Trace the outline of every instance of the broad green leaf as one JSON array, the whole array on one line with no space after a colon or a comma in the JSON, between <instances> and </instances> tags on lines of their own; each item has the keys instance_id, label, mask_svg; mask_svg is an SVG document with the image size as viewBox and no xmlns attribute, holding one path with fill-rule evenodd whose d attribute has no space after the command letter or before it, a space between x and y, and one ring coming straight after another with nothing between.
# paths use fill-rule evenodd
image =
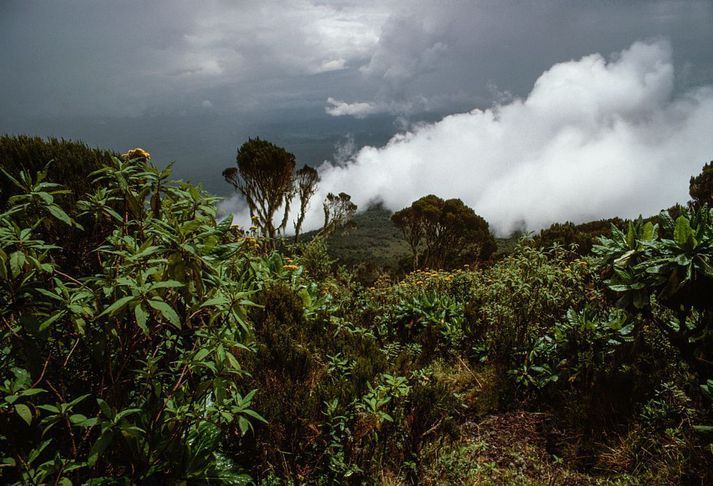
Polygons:
<instances>
[{"instance_id":1,"label":"broad green leaf","mask_svg":"<svg viewBox=\"0 0 713 486\"><path fill-rule=\"evenodd\" d=\"M168 280L166 281L162 281L154 283L150 285L150 290L160 289L165 288L177 288L185 286L182 283L175 280Z\"/></svg>"},{"instance_id":2,"label":"broad green leaf","mask_svg":"<svg viewBox=\"0 0 713 486\"><path fill-rule=\"evenodd\" d=\"M114 420L117 422L126 417L142 412L142 409L136 408L129 408L131 409L127 409L123 410L117 414Z\"/></svg>"},{"instance_id":3,"label":"broad green leaf","mask_svg":"<svg viewBox=\"0 0 713 486\"><path fill-rule=\"evenodd\" d=\"M231 367L235 370L239 370L242 368L241 367L238 361L235 357L232 352L227 352L226 354L227 360Z\"/></svg>"},{"instance_id":4,"label":"broad green leaf","mask_svg":"<svg viewBox=\"0 0 713 486\"><path fill-rule=\"evenodd\" d=\"M636 253L636 250L632 249L632 250L627 251L614 261L614 266L624 267L628 266L631 259Z\"/></svg>"},{"instance_id":5,"label":"broad green leaf","mask_svg":"<svg viewBox=\"0 0 713 486\"><path fill-rule=\"evenodd\" d=\"M134 307L134 312L136 319L138 325L147 336L149 332L147 325L147 314L140 303Z\"/></svg>"},{"instance_id":6,"label":"broad green leaf","mask_svg":"<svg viewBox=\"0 0 713 486\"><path fill-rule=\"evenodd\" d=\"M82 423L86 421L87 419L86 415L80 414L72 414L69 418L70 422L73 424L77 425Z\"/></svg>"},{"instance_id":7,"label":"broad green leaf","mask_svg":"<svg viewBox=\"0 0 713 486\"><path fill-rule=\"evenodd\" d=\"M633 248L636 240L636 236L633 222L629 221L626 236L626 243L629 248Z\"/></svg>"},{"instance_id":8,"label":"broad green leaf","mask_svg":"<svg viewBox=\"0 0 713 486\"><path fill-rule=\"evenodd\" d=\"M151 307L158 311L173 325L178 328L182 327L180 319L178 315L172 307L165 302L161 300L157 300L149 300L148 302Z\"/></svg>"},{"instance_id":9,"label":"broad green leaf","mask_svg":"<svg viewBox=\"0 0 713 486\"><path fill-rule=\"evenodd\" d=\"M242 435L245 435L251 426L250 422L242 416L238 418L238 424Z\"/></svg>"},{"instance_id":10,"label":"broad green leaf","mask_svg":"<svg viewBox=\"0 0 713 486\"><path fill-rule=\"evenodd\" d=\"M100 314L99 313L99 317L103 316L107 314L114 315L126 306L130 302L136 298L135 296L131 295L120 298L113 303Z\"/></svg>"},{"instance_id":11,"label":"broad green leaf","mask_svg":"<svg viewBox=\"0 0 713 486\"><path fill-rule=\"evenodd\" d=\"M691 229L689 220L683 216L679 216L675 221L674 236L674 241L680 246L688 246L689 242L693 241L694 235L692 229Z\"/></svg>"},{"instance_id":12,"label":"broad green leaf","mask_svg":"<svg viewBox=\"0 0 713 486\"><path fill-rule=\"evenodd\" d=\"M72 219L58 206L53 204L46 206L48 211L57 219L63 222L68 225L72 226Z\"/></svg>"},{"instance_id":13,"label":"broad green leaf","mask_svg":"<svg viewBox=\"0 0 713 486\"><path fill-rule=\"evenodd\" d=\"M644 226L642 230L642 233L641 240L646 241L650 241L654 239L655 237L655 232L656 228L651 222L647 222Z\"/></svg>"},{"instance_id":14,"label":"broad green leaf","mask_svg":"<svg viewBox=\"0 0 713 486\"><path fill-rule=\"evenodd\" d=\"M31 425L32 419L32 413L30 409L27 405L23 404L16 404L14 406L16 413L28 424L26 425Z\"/></svg>"},{"instance_id":15,"label":"broad green leaf","mask_svg":"<svg viewBox=\"0 0 713 486\"><path fill-rule=\"evenodd\" d=\"M102 412L107 418L112 419L114 418L115 414L111 408L103 399L97 398L97 402Z\"/></svg>"},{"instance_id":16,"label":"broad green leaf","mask_svg":"<svg viewBox=\"0 0 713 486\"><path fill-rule=\"evenodd\" d=\"M51 205L54 201L54 199L52 195L48 193L44 192L38 192L35 194L47 204L47 205Z\"/></svg>"},{"instance_id":17,"label":"broad green leaf","mask_svg":"<svg viewBox=\"0 0 713 486\"><path fill-rule=\"evenodd\" d=\"M219 294L207 300L201 304L201 308L211 306L221 306L229 303L229 301L223 294Z\"/></svg>"},{"instance_id":18,"label":"broad green leaf","mask_svg":"<svg viewBox=\"0 0 713 486\"><path fill-rule=\"evenodd\" d=\"M659 213L659 221L664 231L669 233L673 231L675 227L675 223L667 210L664 210Z\"/></svg>"},{"instance_id":19,"label":"broad green leaf","mask_svg":"<svg viewBox=\"0 0 713 486\"><path fill-rule=\"evenodd\" d=\"M71 423L78 426L87 428L95 425L98 421L97 417L88 418L82 414L72 414L70 418Z\"/></svg>"},{"instance_id":20,"label":"broad green leaf","mask_svg":"<svg viewBox=\"0 0 713 486\"><path fill-rule=\"evenodd\" d=\"M70 408L73 407L91 395L89 394L85 394L76 398L70 402L69 401L68 405Z\"/></svg>"},{"instance_id":21,"label":"broad green leaf","mask_svg":"<svg viewBox=\"0 0 713 486\"><path fill-rule=\"evenodd\" d=\"M268 423L266 419L259 414L253 410L249 409L246 409L242 411L243 413L252 417L266 424Z\"/></svg>"},{"instance_id":22,"label":"broad green leaf","mask_svg":"<svg viewBox=\"0 0 713 486\"><path fill-rule=\"evenodd\" d=\"M14 251L10 256L10 267L13 277L17 277L20 273L25 263L25 255L20 251Z\"/></svg>"},{"instance_id":23,"label":"broad green leaf","mask_svg":"<svg viewBox=\"0 0 713 486\"><path fill-rule=\"evenodd\" d=\"M56 313L41 323L39 327L39 331L43 331L46 329L53 323L65 315L65 313L63 312L56 312Z\"/></svg>"},{"instance_id":24,"label":"broad green leaf","mask_svg":"<svg viewBox=\"0 0 713 486\"><path fill-rule=\"evenodd\" d=\"M56 414L60 413L60 411L58 407L51 405L44 404L42 405L38 405L37 408L44 410L51 413Z\"/></svg>"}]
</instances>

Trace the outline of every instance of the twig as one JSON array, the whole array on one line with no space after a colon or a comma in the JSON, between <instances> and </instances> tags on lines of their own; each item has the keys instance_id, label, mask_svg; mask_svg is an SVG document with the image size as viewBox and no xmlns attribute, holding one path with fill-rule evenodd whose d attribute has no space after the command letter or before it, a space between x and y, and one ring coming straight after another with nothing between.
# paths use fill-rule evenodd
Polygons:
<instances>
[{"instance_id":1,"label":"twig","mask_svg":"<svg viewBox=\"0 0 713 486\"><path fill-rule=\"evenodd\" d=\"M74 344L66 358L64 362L62 368L66 367L68 363L70 358L80 341L80 340L81 339L77 338Z\"/></svg>"},{"instance_id":2,"label":"twig","mask_svg":"<svg viewBox=\"0 0 713 486\"><path fill-rule=\"evenodd\" d=\"M464 361L461 356L458 356L458 359L460 362L471 375L479 387L483 386L477 376Z\"/></svg>"},{"instance_id":3,"label":"twig","mask_svg":"<svg viewBox=\"0 0 713 486\"><path fill-rule=\"evenodd\" d=\"M51 354L49 354L46 359L42 370L39 376L36 381L32 384L32 388L36 387L41 381L43 378L47 368L49 362L51 358Z\"/></svg>"},{"instance_id":4,"label":"twig","mask_svg":"<svg viewBox=\"0 0 713 486\"><path fill-rule=\"evenodd\" d=\"M54 268L54 273L55 273L76 283L83 286L86 284L59 270L55 269Z\"/></svg>"},{"instance_id":5,"label":"twig","mask_svg":"<svg viewBox=\"0 0 713 486\"><path fill-rule=\"evenodd\" d=\"M420 438L424 438L425 437L432 432L433 432L440 426L444 419L445 418L441 418L436 424L426 431L420 435Z\"/></svg>"}]
</instances>

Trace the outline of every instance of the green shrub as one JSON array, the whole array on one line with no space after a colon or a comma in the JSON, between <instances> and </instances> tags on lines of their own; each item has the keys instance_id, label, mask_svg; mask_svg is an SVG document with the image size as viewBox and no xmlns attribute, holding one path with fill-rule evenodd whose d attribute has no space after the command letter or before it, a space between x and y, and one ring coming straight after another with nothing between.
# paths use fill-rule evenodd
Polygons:
<instances>
[{"instance_id":1,"label":"green shrub","mask_svg":"<svg viewBox=\"0 0 713 486\"><path fill-rule=\"evenodd\" d=\"M586 306L579 312L570 309L563 320L557 323L545 334L536 340L532 348L527 354L521 366L510 371L520 385L526 388L542 389L551 384L559 382L585 390L590 390L607 375L621 371L616 367L622 363L616 359L616 352L622 344L633 342L632 332L634 327L632 323L627 323L627 316L622 312L611 311L607 317Z\"/></svg>"},{"instance_id":2,"label":"green shrub","mask_svg":"<svg viewBox=\"0 0 713 486\"><path fill-rule=\"evenodd\" d=\"M115 483L245 482L244 469L224 454L227 441L235 442L262 418L250 407L255 392L245 388L242 355L249 352L247 339L250 329L246 317L249 295L257 286L254 275L243 271L252 263L232 236L229 219L217 224L215 201L191 185L168 181L168 172L158 170L144 160L113 160L94 173L110 200L121 201L122 214L104 219L114 211L109 203L79 201L89 216L101 219L109 236L93 252L101 263L98 273L81 273L57 256L74 249L61 247L61 238L49 244L36 236L38 227L46 222L76 226L74 220L55 205L51 192L60 188L26 171L19 178L33 183L31 190L15 194L12 208L0 216L0 319L4 322L0 352L0 401L2 482L28 484L111 481Z\"/></svg>"},{"instance_id":3,"label":"green shrub","mask_svg":"<svg viewBox=\"0 0 713 486\"><path fill-rule=\"evenodd\" d=\"M65 220L53 217L43 218L32 234L50 244L58 244L68 250L54 254L54 258L66 270L84 273L95 273L100 271L100 265L93 251L109 233L110 229L99 224L95 216L102 220L107 215L98 215L76 203L83 199L89 203L93 197L98 197L103 208L112 209L111 200L95 191L97 187L91 174L105 165L111 165L113 156L119 156L109 151L91 148L82 143L51 138L45 139L37 137L4 135L0 137L0 194L0 208L6 207L12 199L32 191L30 187L42 183L61 183L64 187L62 191L53 190L51 196L55 205L82 226L67 225ZM31 181L17 185L23 170ZM38 174L44 174L44 181L37 181Z\"/></svg>"},{"instance_id":4,"label":"green shrub","mask_svg":"<svg viewBox=\"0 0 713 486\"><path fill-rule=\"evenodd\" d=\"M569 262L568 254L563 249L541 250L521 245L515 252L482 273L482 278L472 284L470 299L465 309L466 327L465 331L473 346L483 343L490 359L504 370L519 362L522 356L531 349L535 341L563 317L570 307L579 308L586 302L598 299L596 291L590 284L593 278L584 259Z\"/></svg>"},{"instance_id":5,"label":"green shrub","mask_svg":"<svg viewBox=\"0 0 713 486\"><path fill-rule=\"evenodd\" d=\"M713 325L713 302L710 298L713 287L713 211L704 206L692 211L685 210L674 220L667 211L662 211L659 218L660 225L640 220L630 223L626 233L612 227L612 238L602 238L599 245L594 248L599 267L611 277L606 282L609 288L620 295L618 304L647 316L651 323L659 328L672 345L676 347L685 361L704 377L712 371L707 364L711 361L711 329ZM675 314L675 319L669 320L660 319L652 310L654 301L672 310Z\"/></svg>"}]
</instances>

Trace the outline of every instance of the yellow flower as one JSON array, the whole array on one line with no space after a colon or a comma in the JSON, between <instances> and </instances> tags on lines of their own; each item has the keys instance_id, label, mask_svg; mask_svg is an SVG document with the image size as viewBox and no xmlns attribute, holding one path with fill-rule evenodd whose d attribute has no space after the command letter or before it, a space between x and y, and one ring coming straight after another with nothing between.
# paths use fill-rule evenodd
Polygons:
<instances>
[{"instance_id":1,"label":"yellow flower","mask_svg":"<svg viewBox=\"0 0 713 486\"><path fill-rule=\"evenodd\" d=\"M135 148L126 152L123 156L126 160L138 159L142 159L147 160L151 159L150 154L145 150L141 148Z\"/></svg>"},{"instance_id":2,"label":"yellow flower","mask_svg":"<svg viewBox=\"0 0 713 486\"><path fill-rule=\"evenodd\" d=\"M283 269L290 271L294 271L299 269L300 268L296 265L290 264L286 265L283 265Z\"/></svg>"}]
</instances>

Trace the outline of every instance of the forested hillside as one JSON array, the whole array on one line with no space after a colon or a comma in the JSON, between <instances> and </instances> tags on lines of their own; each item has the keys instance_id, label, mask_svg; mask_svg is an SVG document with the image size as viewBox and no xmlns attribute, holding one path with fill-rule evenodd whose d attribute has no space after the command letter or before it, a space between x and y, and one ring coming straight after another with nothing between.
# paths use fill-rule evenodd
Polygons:
<instances>
[{"instance_id":1,"label":"forested hillside","mask_svg":"<svg viewBox=\"0 0 713 486\"><path fill-rule=\"evenodd\" d=\"M2 484L538 484L710 484L713 480L713 211L709 207L710 168L691 180L691 202L644 220L562 224L523 240L494 240L486 221L458 200L426 195L395 215L375 206L360 214L348 194L330 194L323 202L326 222L320 231L292 237L282 212L287 201L297 213L319 182L314 173L296 166L293 155L257 138L240 147L235 166L223 175L251 200L254 226L245 228L217 219L216 198L158 168L147 151L137 148L119 156L66 141L0 138L2 203L0 215L0 477Z\"/></svg>"}]
</instances>

